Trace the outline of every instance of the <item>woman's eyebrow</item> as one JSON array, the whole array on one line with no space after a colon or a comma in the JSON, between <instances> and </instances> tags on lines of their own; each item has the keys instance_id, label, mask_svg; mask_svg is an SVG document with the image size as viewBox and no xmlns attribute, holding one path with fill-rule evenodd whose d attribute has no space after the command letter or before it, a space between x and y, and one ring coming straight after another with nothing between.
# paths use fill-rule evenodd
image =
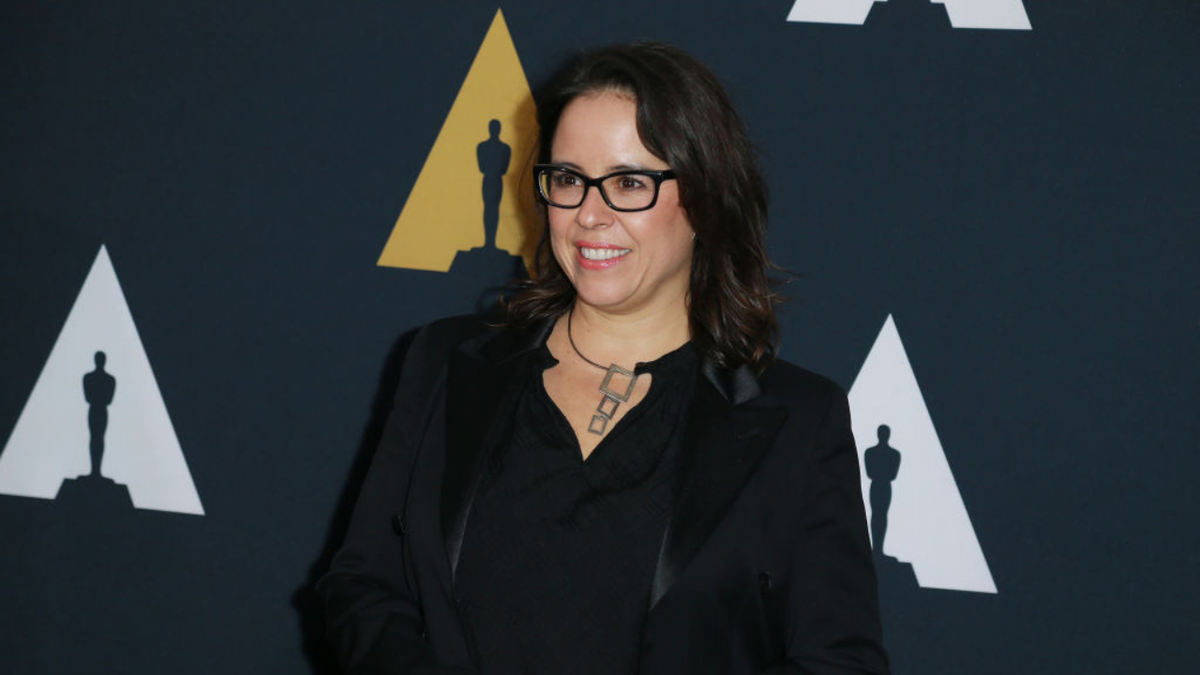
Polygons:
<instances>
[{"instance_id":1,"label":"woman's eyebrow","mask_svg":"<svg viewBox=\"0 0 1200 675\"><path fill-rule=\"evenodd\" d=\"M619 164L615 165L610 165L606 170L607 173L612 173L622 171L643 171L648 170L644 165L632 164Z\"/></svg>"},{"instance_id":2,"label":"woman's eyebrow","mask_svg":"<svg viewBox=\"0 0 1200 675\"><path fill-rule=\"evenodd\" d=\"M650 171L644 165L636 164L623 163L608 166L602 175L606 175L622 171ZM572 162L564 161L552 161L550 163L556 166L573 170L585 175L588 175L580 166Z\"/></svg>"}]
</instances>

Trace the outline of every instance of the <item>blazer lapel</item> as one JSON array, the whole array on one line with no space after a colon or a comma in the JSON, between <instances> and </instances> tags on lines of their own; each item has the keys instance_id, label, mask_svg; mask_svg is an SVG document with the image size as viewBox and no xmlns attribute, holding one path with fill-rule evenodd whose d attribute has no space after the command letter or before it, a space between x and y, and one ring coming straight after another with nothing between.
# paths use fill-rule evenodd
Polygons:
<instances>
[{"instance_id":1,"label":"blazer lapel","mask_svg":"<svg viewBox=\"0 0 1200 675\"><path fill-rule=\"evenodd\" d=\"M786 418L784 409L748 405L759 393L757 381L748 369L726 370L705 363L697 384L685 434L682 471L673 509L665 531L651 591L650 608L654 607L676 581L683 569L703 544L724 515L771 444Z\"/></svg>"},{"instance_id":2,"label":"blazer lapel","mask_svg":"<svg viewBox=\"0 0 1200 675\"><path fill-rule=\"evenodd\" d=\"M441 508L442 527L452 578L456 570L469 513L488 453L505 434L528 366L529 353L543 342L554 322L550 321L525 334L507 329L478 341L470 341L453 353L448 363L446 398L446 458L442 485Z\"/></svg>"}]
</instances>

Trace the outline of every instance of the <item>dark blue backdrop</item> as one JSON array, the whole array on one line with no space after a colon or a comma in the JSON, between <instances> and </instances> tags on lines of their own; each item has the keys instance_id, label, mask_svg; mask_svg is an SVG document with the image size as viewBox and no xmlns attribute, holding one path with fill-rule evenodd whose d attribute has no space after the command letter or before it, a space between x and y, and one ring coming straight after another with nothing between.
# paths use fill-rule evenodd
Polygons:
<instances>
[{"instance_id":1,"label":"dark blue backdrop","mask_svg":"<svg viewBox=\"0 0 1200 675\"><path fill-rule=\"evenodd\" d=\"M771 254L799 275L784 314L784 355L850 387L887 314L894 315L998 590L996 595L927 589L883 589L886 636L896 673L1193 672L1200 650L1196 482L1200 472L1200 124L1200 7L1187 0L1140 3L1025 0L1032 31L952 29L941 6L910 0L877 4L864 26L788 23L791 2L613 2L503 2L503 12L529 82L535 88L569 55L589 46L644 37L674 43L700 56L726 81L760 147L773 194ZM378 267L374 265L498 7L494 3L305 2L10 2L0 14L0 365L0 440L14 428L101 243L111 255L206 512L202 517L143 510L83 511L63 502L0 494L0 670L10 673L323 672L326 656L308 589L339 537L393 377L398 336L435 317L469 311L494 278Z\"/></svg>"}]
</instances>

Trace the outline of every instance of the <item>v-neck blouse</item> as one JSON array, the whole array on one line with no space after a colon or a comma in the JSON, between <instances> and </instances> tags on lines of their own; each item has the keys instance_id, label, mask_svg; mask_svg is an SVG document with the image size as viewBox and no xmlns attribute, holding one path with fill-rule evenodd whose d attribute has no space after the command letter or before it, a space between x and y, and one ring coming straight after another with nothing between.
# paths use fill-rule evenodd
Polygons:
<instances>
[{"instance_id":1,"label":"v-neck blouse","mask_svg":"<svg viewBox=\"0 0 1200 675\"><path fill-rule=\"evenodd\" d=\"M517 403L511 437L490 456L465 531L454 590L483 673L612 674L636 671L638 647L656 562L675 490L683 431L698 369L698 356L690 343L652 362L637 365L635 372L653 375L649 393L622 418L584 461L575 433L544 387L543 372L558 363L544 345L536 357Z\"/></svg>"}]
</instances>

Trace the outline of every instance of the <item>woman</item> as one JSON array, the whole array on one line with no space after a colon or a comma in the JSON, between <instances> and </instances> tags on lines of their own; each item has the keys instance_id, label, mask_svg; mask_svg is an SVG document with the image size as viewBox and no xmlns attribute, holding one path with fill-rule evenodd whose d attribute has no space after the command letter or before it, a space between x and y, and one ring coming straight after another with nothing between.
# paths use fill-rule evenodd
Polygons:
<instances>
[{"instance_id":1,"label":"woman","mask_svg":"<svg viewBox=\"0 0 1200 675\"><path fill-rule=\"evenodd\" d=\"M421 330L410 349L388 427L366 480L344 545L321 584L332 641L347 672L436 673L883 673L888 669L879 634L875 586L845 394L829 381L772 357L775 320L764 249L766 193L742 127L718 81L696 60L667 45L639 44L594 51L566 70L539 101L540 163L533 168L547 223L535 276L509 304L507 325L499 330L470 317L440 321Z\"/></svg>"}]
</instances>

